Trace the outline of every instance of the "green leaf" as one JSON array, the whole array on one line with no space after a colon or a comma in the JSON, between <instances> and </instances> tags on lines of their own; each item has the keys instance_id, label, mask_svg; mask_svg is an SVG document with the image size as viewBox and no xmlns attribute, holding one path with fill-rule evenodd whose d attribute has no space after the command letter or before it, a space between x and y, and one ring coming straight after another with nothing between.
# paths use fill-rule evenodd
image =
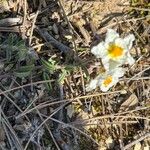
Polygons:
<instances>
[{"instance_id":1,"label":"green leaf","mask_svg":"<svg viewBox=\"0 0 150 150\"><path fill-rule=\"evenodd\" d=\"M18 59L21 61L25 59L27 55L28 50L24 44L25 43L20 42L22 43L19 43L23 45L19 45L18 48L18 54L17 52L18 56Z\"/></svg>"},{"instance_id":2,"label":"green leaf","mask_svg":"<svg viewBox=\"0 0 150 150\"><path fill-rule=\"evenodd\" d=\"M65 78L68 73L67 74L67 70L63 69L62 72L62 74L60 76L58 80L59 83L62 83L63 82Z\"/></svg>"},{"instance_id":3,"label":"green leaf","mask_svg":"<svg viewBox=\"0 0 150 150\"><path fill-rule=\"evenodd\" d=\"M52 90L52 86L50 82L46 82L48 83L45 83L46 89L50 92ZM50 80L50 78L48 74L44 71L43 74L43 79L46 80Z\"/></svg>"},{"instance_id":4,"label":"green leaf","mask_svg":"<svg viewBox=\"0 0 150 150\"><path fill-rule=\"evenodd\" d=\"M14 73L15 76L20 78L24 78L30 75L33 69L34 65L29 65L27 66L21 66L18 70L17 69Z\"/></svg>"},{"instance_id":5,"label":"green leaf","mask_svg":"<svg viewBox=\"0 0 150 150\"><path fill-rule=\"evenodd\" d=\"M25 46L25 42L17 37L17 35L15 34L10 33L8 38L6 38L8 39L4 41L3 44L0 45L5 51L6 49L6 58L8 62L13 59L14 61L14 59L18 61L18 60L21 61L25 59L28 51L27 47Z\"/></svg>"},{"instance_id":6,"label":"green leaf","mask_svg":"<svg viewBox=\"0 0 150 150\"><path fill-rule=\"evenodd\" d=\"M25 42L22 40L18 40L16 44L15 45L16 48L17 46L18 56L20 60L25 59L26 56L28 51L27 47L25 46Z\"/></svg>"},{"instance_id":7,"label":"green leaf","mask_svg":"<svg viewBox=\"0 0 150 150\"><path fill-rule=\"evenodd\" d=\"M56 64L54 60L50 59L48 60L50 61L43 60L45 59L41 59L41 61L44 67L51 73L53 73L56 69Z\"/></svg>"}]
</instances>

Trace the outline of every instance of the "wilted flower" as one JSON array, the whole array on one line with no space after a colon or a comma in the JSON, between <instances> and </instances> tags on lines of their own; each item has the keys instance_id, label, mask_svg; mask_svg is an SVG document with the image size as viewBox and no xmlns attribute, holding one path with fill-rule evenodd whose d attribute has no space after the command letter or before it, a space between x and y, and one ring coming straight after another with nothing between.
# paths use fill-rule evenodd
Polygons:
<instances>
[{"instance_id":1,"label":"wilted flower","mask_svg":"<svg viewBox=\"0 0 150 150\"><path fill-rule=\"evenodd\" d=\"M124 38L125 39L119 37L119 35L116 31L112 29L108 29L106 35L105 43L104 41L100 43L96 46L95 46L91 49L91 53L95 55L97 58L101 58L102 60L102 62L106 70L109 70L121 65L127 63L131 65L134 63L134 60L130 54L129 50L132 48L133 42L135 39L135 38L133 34L130 34Z\"/></svg>"},{"instance_id":2,"label":"wilted flower","mask_svg":"<svg viewBox=\"0 0 150 150\"><path fill-rule=\"evenodd\" d=\"M125 70L124 69L119 67L120 68L116 68L107 72L105 72L97 76L95 79L91 80L91 82L87 85L86 90L87 92L92 90L96 88L98 85L102 91L105 92L107 91L120 80L118 79L123 76L125 72Z\"/></svg>"}]
</instances>

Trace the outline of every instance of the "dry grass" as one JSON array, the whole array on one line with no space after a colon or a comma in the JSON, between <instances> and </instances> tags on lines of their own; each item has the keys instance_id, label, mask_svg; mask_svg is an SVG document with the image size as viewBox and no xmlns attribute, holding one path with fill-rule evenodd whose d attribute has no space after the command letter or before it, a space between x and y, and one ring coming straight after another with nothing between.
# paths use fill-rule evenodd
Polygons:
<instances>
[{"instance_id":1,"label":"dry grass","mask_svg":"<svg viewBox=\"0 0 150 150\"><path fill-rule=\"evenodd\" d=\"M150 77L150 8L150 3L146 0L133 0L129 2L128 0L114 0L113 3L108 0L84 0L80 1L70 0L32 0L9 1L1 0L0 12L0 149L5 150L5 149L30 150L34 149L67 150L120 150L133 150L147 150L150 146ZM122 36L133 33L136 38L133 48L131 52L136 61L133 66L124 65L127 70L126 74L115 87L104 93L97 89L91 92L85 92L85 84L89 83L89 79L95 77L103 67L100 60L95 59L90 52L90 48L106 37L104 36L108 28L116 29Z\"/></svg>"}]
</instances>

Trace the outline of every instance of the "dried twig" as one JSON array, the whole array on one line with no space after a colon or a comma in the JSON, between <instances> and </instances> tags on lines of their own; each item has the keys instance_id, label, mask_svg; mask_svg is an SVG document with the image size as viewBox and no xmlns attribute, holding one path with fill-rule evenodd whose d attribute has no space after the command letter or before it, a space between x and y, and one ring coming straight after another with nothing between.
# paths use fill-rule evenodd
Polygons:
<instances>
[{"instance_id":1,"label":"dried twig","mask_svg":"<svg viewBox=\"0 0 150 150\"><path fill-rule=\"evenodd\" d=\"M123 148L122 150L132 149L131 148L131 147L143 140L149 137L150 137L150 133L146 133L146 134L142 136L138 139L128 144L124 147Z\"/></svg>"},{"instance_id":2,"label":"dried twig","mask_svg":"<svg viewBox=\"0 0 150 150\"><path fill-rule=\"evenodd\" d=\"M66 104L63 105L58 108L57 109L57 110L45 119L37 128L33 133L29 140L28 141L24 149L25 150L26 150L31 140L35 134L43 125L43 124L49 120L52 120L61 124L66 125L64 126L69 127L79 132L87 137L92 140L95 144L99 145L99 143L98 143L91 137L79 129L75 127L73 127L73 126L62 122L56 119L52 118L53 114L54 115L63 108Z\"/></svg>"},{"instance_id":3,"label":"dried twig","mask_svg":"<svg viewBox=\"0 0 150 150\"><path fill-rule=\"evenodd\" d=\"M60 149L51 131L49 128L48 124L45 122L44 124L50 135L57 149L57 150L61 150ZM36 109L37 113L42 121L44 121L44 120L41 114L38 109ZM35 108L35 103L33 104L34 106Z\"/></svg>"},{"instance_id":4,"label":"dried twig","mask_svg":"<svg viewBox=\"0 0 150 150\"><path fill-rule=\"evenodd\" d=\"M58 0L59 2L59 4L63 12L65 19L67 22L68 26L73 38L73 43L75 51L77 54L77 49L74 37L74 32L68 18L65 11L63 4L63 0Z\"/></svg>"},{"instance_id":5,"label":"dried twig","mask_svg":"<svg viewBox=\"0 0 150 150\"><path fill-rule=\"evenodd\" d=\"M35 15L32 23L31 30L29 38L29 45L31 45L31 43L33 31L35 27L35 23L39 13L41 10L41 2L40 0L38 9Z\"/></svg>"},{"instance_id":6,"label":"dried twig","mask_svg":"<svg viewBox=\"0 0 150 150\"><path fill-rule=\"evenodd\" d=\"M22 38L25 39L25 31L26 33L25 29L27 20L27 0L24 0L23 10L24 12L23 20L22 27L23 27Z\"/></svg>"},{"instance_id":7,"label":"dried twig","mask_svg":"<svg viewBox=\"0 0 150 150\"><path fill-rule=\"evenodd\" d=\"M147 68L134 75L132 78L131 78L126 82L128 83L132 80L146 71L150 69L150 67L147 67Z\"/></svg>"},{"instance_id":8,"label":"dried twig","mask_svg":"<svg viewBox=\"0 0 150 150\"><path fill-rule=\"evenodd\" d=\"M7 27L19 25L21 24L22 19L17 17L18 18L9 18L1 19L0 22L0 27Z\"/></svg>"},{"instance_id":9,"label":"dried twig","mask_svg":"<svg viewBox=\"0 0 150 150\"><path fill-rule=\"evenodd\" d=\"M46 119L40 124L32 134L25 146L24 150L26 150L27 149L29 144L31 140L39 129L47 122L50 118L63 108L66 104L63 105L56 109L56 111L55 111Z\"/></svg>"},{"instance_id":10,"label":"dried twig","mask_svg":"<svg viewBox=\"0 0 150 150\"><path fill-rule=\"evenodd\" d=\"M12 143L16 145L16 149L19 150L23 150L23 148L14 130L8 120L3 111L1 112L2 114L3 119L5 126L6 124L6 128L8 128L10 132L9 131L11 139L10 137L10 139L14 142Z\"/></svg>"},{"instance_id":11,"label":"dried twig","mask_svg":"<svg viewBox=\"0 0 150 150\"><path fill-rule=\"evenodd\" d=\"M11 91L15 90L26 87L33 85L44 83L51 82L55 81L53 80L43 80L45 81L41 80L43 81L39 81L27 84L17 87L9 89L4 91L0 91L0 95L7 93Z\"/></svg>"},{"instance_id":12,"label":"dried twig","mask_svg":"<svg viewBox=\"0 0 150 150\"><path fill-rule=\"evenodd\" d=\"M139 20L143 20L150 17L150 15L148 15L144 17L134 18L130 19L126 19L116 22L113 23L101 28L96 32L99 34L103 33L109 28L111 28L118 24L126 23L127 22L132 22L130 21L135 22Z\"/></svg>"},{"instance_id":13,"label":"dried twig","mask_svg":"<svg viewBox=\"0 0 150 150\"><path fill-rule=\"evenodd\" d=\"M54 47L58 48L61 52L66 53L66 54L71 51L71 49L65 45L59 42L50 35L46 29L44 29L36 28L41 36L46 40L44 41L51 43Z\"/></svg>"}]
</instances>

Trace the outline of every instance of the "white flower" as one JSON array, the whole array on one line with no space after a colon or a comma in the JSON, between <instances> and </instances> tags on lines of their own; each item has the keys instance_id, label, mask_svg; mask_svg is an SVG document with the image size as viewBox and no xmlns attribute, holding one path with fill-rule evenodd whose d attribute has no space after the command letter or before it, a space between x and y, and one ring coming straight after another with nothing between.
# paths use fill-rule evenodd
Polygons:
<instances>
[{"instance_id":1,"label":"white flower","mask_svg":"<svg viewBox=\"0 0 150 150\"><path fill-rule=\"evenodd\" d=\"M117 84L119 80L119 78L123 76L125 72L126 71L122 68L117 68L113 70L105 73L102 78L102 79L99 80L99 83L100 89L104 92L108 91L112 86Z\"/></svg>"},{"instance_id":2,"label":"white flower","mask_svg":"<svg viewBox=\"0 0 150 150\"><path fill-rule=\"evenodd\" d=\"M107 91L120 80L118 79L123 76L125 72L125 70L123 68L119 67L120 68L116 68L110 71L108 71L97 76L95 79L91 80L91 82L87 85L86 90L87 92L92 90L96 88L98 85L102 91L105 92Z\"/></svg>"},{"instance_id":3,"label":"white flower","mask_svg":"<svg viewBox=\"0 0 150 150\"><path fill-rule=\"evenodd\" d=\"M97 85L98 87L99 77L98 75L95 79L91 80L91 82L87 85L86 90L88 92L93 90L96 89Z\"/></svg>"},{"instance_id":4,"label":"white flower","mask_svg":"<svg viewBox=\"0 0 150 150\"><path fill-rule=\"evenodd\" d=\"M130 49L132 48L133 42L135 39L135 38L133 34L130 34L123 39L121 38L119 38L119 34L114 30L112 29L108 29L106 35L105 43L104 41L99 43L96 47L95 45L91 50L91 53L95 55L97 58L101 58L102 60L102 62L106 70L109 70L121 65L127 63L130 65L132 65L134 62L134 60L130 54Z\"/></svg>"}]
</instances>

